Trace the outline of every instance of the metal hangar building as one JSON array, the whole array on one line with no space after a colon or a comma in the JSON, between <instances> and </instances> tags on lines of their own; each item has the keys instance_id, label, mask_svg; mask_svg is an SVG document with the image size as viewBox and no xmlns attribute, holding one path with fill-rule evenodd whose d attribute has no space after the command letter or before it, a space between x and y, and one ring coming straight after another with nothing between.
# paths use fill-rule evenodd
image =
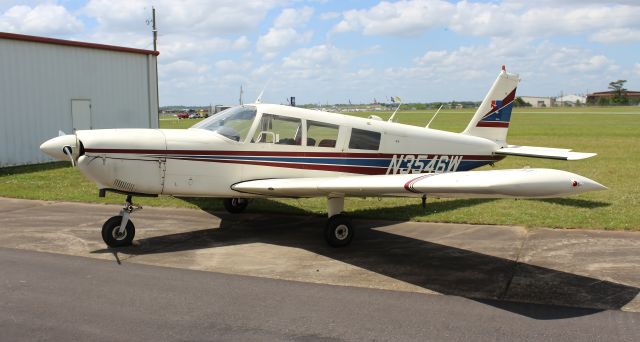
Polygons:
<instances>
[{"instance_id":1,"label":"metal hangar building","mask_svg":"<svg viewBox=\"0 0 640 342\"><path fill-rule=\"evenodd\" d=\"M77 130L111 128L158 128L158 104L157 51L137 49L0 32L0 167L47 162L53 160L39 150L40 143L57 135L60 130L68 134Z\"/></svg>"}]
</instances>

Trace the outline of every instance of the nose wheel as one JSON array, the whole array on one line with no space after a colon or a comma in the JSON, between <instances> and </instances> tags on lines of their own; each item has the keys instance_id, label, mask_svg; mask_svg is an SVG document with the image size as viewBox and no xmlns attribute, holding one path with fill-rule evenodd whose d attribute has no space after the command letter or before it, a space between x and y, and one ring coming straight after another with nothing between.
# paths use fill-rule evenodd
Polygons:
<instances>
[{"instance_id":1,"label":"nose wheel","mask_svg":"<svg viewBox=\"0 0 640 342\"><path fill-rule=\"evenodd\" d=\"M135 235L135 228L133 223L129 220L126 224L125 229L121 230L122 216L113 216L107 220L104 224L102 228L102 237L104 242L110 247L122 247L131 245L132 242Z\"/></svg>"},{"instance_id":2,"label":"nose wheel","mask_svg":"<svg viewBox=\"0 0 640 342\"><path fill-rule=\"evenodd\" d=\"M110 247L122 247L131 245L132 242L135 235L135 227L133 223L130 219L130 214L135 211L142 209L142 206L134 206L132 203L132 199L131 195L128 195L124 206L119 215L111 217L103 224L101 234L104 242Z\"/></svg>"}]
</instances>

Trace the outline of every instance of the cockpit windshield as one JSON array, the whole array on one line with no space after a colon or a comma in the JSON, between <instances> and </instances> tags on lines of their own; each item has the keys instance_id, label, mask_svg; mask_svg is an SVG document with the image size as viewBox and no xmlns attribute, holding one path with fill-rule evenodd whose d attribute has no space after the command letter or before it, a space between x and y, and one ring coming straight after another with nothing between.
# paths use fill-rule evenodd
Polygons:
<instances>
[{"instance_id":1,"label":"cockpit windshield","mask_svg":"<svg viewBox=\"0 0 640 342\"><path fill-rule=\"evenodd\" d=\"M248 133L255 118L257 110L255 106L239 106L235 107L232 107L198 123L191 127L192 128L206 129L217 133L225 137L238 142L244 141Z\"/></svg>"}]
</instances>

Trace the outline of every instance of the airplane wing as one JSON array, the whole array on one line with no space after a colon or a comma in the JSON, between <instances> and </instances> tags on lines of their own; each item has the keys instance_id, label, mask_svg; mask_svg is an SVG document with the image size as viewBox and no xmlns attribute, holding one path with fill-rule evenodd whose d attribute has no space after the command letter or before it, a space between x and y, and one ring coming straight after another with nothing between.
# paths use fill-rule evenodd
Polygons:
<instances>
[{"instance_id":1,"label":"airplane wing","mask_svg":"<svg viewBox=\"0 0 640 342\"><path fill-rule=\"evenodd\" d=\"M531 157L540 158L566 160L576 160L585 159L596 155L596 153L572 152L572 149L565 149L529 146L507 145L509 146L500 149L494 153L498 155Z\"/></svg>"},{"instance_id":2,"label":"airplane wing","mask_svg":"<svg viewBox=\"0 0 640 342\"><path fill-rule=\"evenodd\" d=\"M505 197L522 198L539 198L565 196L595 190L607 189L598 183L587 178L565 171L550 169L512 169L506 170L472 171L435 174L409 174L387 175L350 176L307 178L267 179L241 182L232 186L233 190L250 194L274 197L303 197L326 196L330 197L397 196L416 196L427 194L444 197L501 198Z\"/></svg>"}]
</instances>

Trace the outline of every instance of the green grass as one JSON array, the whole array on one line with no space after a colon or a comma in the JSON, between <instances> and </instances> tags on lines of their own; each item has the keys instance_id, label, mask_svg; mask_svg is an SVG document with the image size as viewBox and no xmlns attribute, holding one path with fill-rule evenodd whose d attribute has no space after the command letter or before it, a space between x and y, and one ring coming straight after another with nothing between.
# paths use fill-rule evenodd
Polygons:
<instances>
[{"instance_id":1,"label":"green grass","mask_svg":"<svg viewBox=\"0 0 640 342\"><path fill-rule=\"evenodd\" d=\"M568 198L547 200L493 200L429 199L426 210L421 208L419 199L391 198L346 199L345 209L351 216L367 218L486 224L511 224L532 227L581 228L640 231L640 217L638 213L640 202L640 184L638 174L640 163L640 115L626 115L640 112L640 107L594 107L582 108L515 109L509 132L509 142L513 144L572 148L577 151L597 152L598 156L585 160L572 162L510 157L498 163L495 168L546 167L567 170L594 179L609 187L607 191L594 192ZM110 203L121 203L123 199L121 195L108 194L106 198L98 198L96 186L66 163L0 168L0 196L31 199ZM321 198L299 199L254 200L248 210L255 211L321 215L326 213L326 200ZM200 208L207 210L222 210L221 201L214 199L182 199L163 196L157 198L136 198L141 205ZM472 115L472 110L442 110L431 127L459 132L465 127ZM398 122L423 126L430 118L434 111L406 111L397 113ZM187 128L199 120L161 120L162 128ZM376 113L386 119L391 113ZM372 113L358 113L359 116L366 116Z\"/></svg>"}]
</instances>

